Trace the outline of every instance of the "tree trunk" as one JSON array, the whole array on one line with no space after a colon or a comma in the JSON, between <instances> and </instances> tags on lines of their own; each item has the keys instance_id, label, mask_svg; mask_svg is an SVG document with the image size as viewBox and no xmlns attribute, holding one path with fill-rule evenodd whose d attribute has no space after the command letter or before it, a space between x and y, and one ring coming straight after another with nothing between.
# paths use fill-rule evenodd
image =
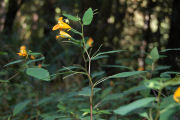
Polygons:
<instances>
[{"instance_id":1,"label":"tree trunk","mask_svg":"<svg viewBox=\"0 0 180 120\"><path fill-rule=\"evenodd\" d=\"M179 37L180 33L180 1L178 0L174 0L173 3L173 7L172 5L173 9L171 19L171 26L169 36L170 34L169 40L167 46L167 48L180 48L179 39L180 41L180 35ZM168 55L166 62L166 64L171 65L173 70L179 70L180 68L179 64L178 66L179 61L178 59L179 57L177 56L180 56L180 51L170 51L166 54Z\"/></svg>"},{"instance_id":2,"label":"tree trunk","mask_svg":"<svg viewBox=\"0 0 180 120\"><path fill-rule=\"evenodd\" d=\"M15 18L18 10L19 10L21 6L25 0L9 0L8 6L8 10L5 18L4 29L5 30L3 30L5 34L11 34L14 21Z\"/></svg>"}]
</instances>

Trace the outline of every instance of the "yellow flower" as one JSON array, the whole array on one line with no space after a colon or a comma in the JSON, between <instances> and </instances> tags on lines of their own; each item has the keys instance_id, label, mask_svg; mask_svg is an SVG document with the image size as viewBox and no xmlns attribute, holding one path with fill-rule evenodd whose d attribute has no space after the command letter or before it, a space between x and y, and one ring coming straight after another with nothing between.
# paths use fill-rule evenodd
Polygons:
<instances>
[{"instance_id":1,"label":"yellow flower","mask_svg":"<svg viewBox=\"0 0 180 120\"><path fill-rule=\"evenodd\" d=\"M18 53L16 53L20 56L27 56L26 45L25 47L24 45L20 47L20 52Z\"/></svg>"},{"instance_id":2,"label":"yellow flower","mask_svg":"<svg viewBox=\"0 0 180 120\"><path fill-rule=\"evenodd\" d=\"M179 86L174 93L173 97L175 101L179 103L180 101L180 86Z\"/></svg>"},{"instance_id":3,"label":"yellow flower","mask_svg":"<svg viewBox=\"0 0 180 120\"><path fill-rule=\"evenodd\" d=\"M68 24L63 21L63 17L60 17L58 20L58 24L57 24L51 29L54 30L59 30L57 29L62 30L70 30L71 28Z\"/></svg>"},{"instance_id":4,"label":"yellow flower","mask_svg":"<svg viewBox=\"0 0 180 120\"><path fill-rule=\"evenodd\" d=\"M58 37L67 38L71 38L71 36L67 33L63 31L60 31L58 36L56 36L56 39L60 38Z\"/></svg>"},{"instance_id":5,"label":"yellow flower","mask_svg":"<svg viewBox=\"0 0 180 120\"><path fill-rule=\"evenodd\" d=\"M142 66L141 65L138 69L138 71L144 71L144 67Z\"/></svg>"},{"instance_id":6,"label":"yellow flower","mask_svg":"<svg viewBox=\"0 0 180 120\"><path fill-rule=\"evenodd\" d=\"M35 56L31 55L30 57L33 61L35 58Z\"/></svg>"},{"instance_id":7,"label":"yellow flower","mask_svg":"<svg viewBox=\"0 0 180 120\"><path fill-rule=\"evenodd\" d=\"M91 48L93 43L94 42L92 38L90 37L87 42L87 43Z\"/></svg>"},{"instance_id":8,"label":"yellow flower","mask_svg":"<svg viewBox=\"0 0 180 120\"><path fill-rule=\"evenodd\" d=\"M41 68L42 66L42 64L38 64L38 67Z\"/></svg>"}]
</instances>

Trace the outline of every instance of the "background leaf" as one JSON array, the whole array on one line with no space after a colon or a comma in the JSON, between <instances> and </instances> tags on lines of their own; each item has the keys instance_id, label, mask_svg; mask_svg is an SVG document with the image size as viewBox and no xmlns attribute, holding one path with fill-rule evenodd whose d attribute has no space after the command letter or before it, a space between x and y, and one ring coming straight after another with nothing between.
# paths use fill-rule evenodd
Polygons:
<instances>
[{"instance_id":1,"label":"background leaf","mask_svg":"<svg viewBox=\"0 0 180 120\"><path fill-rule=\"evenodd\" d=\"M151 50L150 55L152 58L153 62L157 61L159 58L160 57L158 51L157 47L155 47Z\"/></svg>"},{"instance_id":2,"label":"background leaf","mask_svg":"<svg viewBox=\"0 0 180 120\"><path fill-rule=\"evenodd\" d=\"M145 98L137 100L129 104L122 106L115 110L114 111L115 114L124 115L125 115L132 111L136 109L142 108L147 106L147 105L155 100L155 97L147 97L149 98Z\"/></svg>"},{"instance_id":3,"label":"background leaf","mask_svg":"<svg viewBox=\"0 0 180 120\"><path fill-rule=\"evenodd\" d=\"M15 106L13 112L13 116L14 116L18 114L31 102L31 100L28 100L24 101L20 103Z\"/></svg>"}]
</instances>

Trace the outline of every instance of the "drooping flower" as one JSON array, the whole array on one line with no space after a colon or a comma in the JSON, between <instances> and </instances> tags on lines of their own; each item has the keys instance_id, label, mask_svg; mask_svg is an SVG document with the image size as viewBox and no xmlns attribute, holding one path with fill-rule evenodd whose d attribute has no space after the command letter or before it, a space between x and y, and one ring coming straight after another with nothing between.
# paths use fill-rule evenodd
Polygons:
<instances>
[{"instance_id":1,"label":"drooping flower","mask_svg":"<svg viewBox=\"0 0 180 120\"><path fill-rule=\"evenodd\" d=\"M63 21L63 17L60 17L58 20L58 24L57 24L51 29L54 30L59 30L57 29L62 30L68 30L68 32L71 28L68 24Z\"/></svg>"},{"instance_id":2,"label":"drooping flower","mask_svg":"<svg viewBox=\"0 0 180 120\"><path fill-rule=\"evenodd\" d=\"M57 38L61 37L64 38L71 38L71 36L67 33L63 31L60 31L58 36L55 37Z\"/></svg>"},{"instance_id":3,"label":"drooping flower","mask_svg":"<svg viewBox=\"0 0 180 120\"><path fill-rule=\"evenodd\" d=\"M28 55L26 49L26 45L25 47L24 45L20 47L20 52L16 54L18 54L20 56L27 56Z\"/></svg>"},{"instance_id":4,"label":"drooping flower","mask_svg":"<svg viewBox=\"0 0 180 120\"><path fill-rule=\"evenodd\" d=\"M87 45L90 47L92 47L93 42L94 42L92 38L90 37L87 42Z\"/></svg>"},{"instance_id":5,"label":"drooping flower","mask_svg":"<svg viewBox=\"0 0 180 120\"><path fill-rule=\"evenodd\" d=\"M175 101L179 103L180 101L180 86L179 86L174 93L173 98Z\"/></svg>"}]
</instances>

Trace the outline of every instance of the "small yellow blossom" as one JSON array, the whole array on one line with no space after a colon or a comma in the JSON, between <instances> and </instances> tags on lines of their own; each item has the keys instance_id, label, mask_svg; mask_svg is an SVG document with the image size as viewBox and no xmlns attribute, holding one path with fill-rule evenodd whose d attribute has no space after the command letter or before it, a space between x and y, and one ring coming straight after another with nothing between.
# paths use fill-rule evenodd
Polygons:
<instances>
[{"instance_id":1,"label":"small yellow blossom","mask_svg":"<svg viewBox=\"0 0 180 120\"><path fill-rule=\"evenodd\" d=\"M42 66L42 64L38 64L38 67L41 68Z\"/></svg>"},{"instance_id":2,"label":"small yellow blossom","mask_svg":"<svg viewBox=\"0 0 180 120\"><path fill-rule=\"evenodd\" d=\"M113 87L115 85L113 81L110 81L110 86Z\"/></svg>"},{"instance_id":3,"label":"small yellow blossom","mask_svg":"<svg viewBox=\"0 0 180 120\"><path fill-rule=\"evenodd\" d=\"M26 45L25 47L24 45L20 47L20 52L18 53L16 53L20 56L27 56Z\"/></svg>"},{"instance_id":4,"label":"small yellow blossom","mask_svg":"<svg viewBox=\"0 0 180 120\"><path fill-rule=\"evenodd\" d=\"M87 42L88 46L92 47L93 42L94 42L92 38L90 37Z\"/></svg>"},{"instance_id":5,"label":"small yellow blossom","mask_svg":"<svg viewBox=\"0 0 180 120\"><path fill-rule=\"evenodd\" d=\"M62 30L70 30L71 28L68 24L63 21L63 17L60 17L58 20L58 24L57 24L51 29L54 30L59 30L57 29Z\"/></svg>"},{"instance_id":6,"label":"small yellow blossom","mask_svg":"<svg viewBox=\"0 0 180 120\"><path fill-rule=\"evenodd\" d=\"M35 58L35 56L31 55L30 57L33 61Z\"/></svg>"},{"instance_id":7,"label":"small yellow blossom","mask_svg":"<svg viewBox=\"0 0 180 120\"><path fill-rule=\"evenodd\" d=\"M175 101L179 103L180 101L180 86L179 86L174 93L173 97Z\"/></svg>"},{"instance_id":8,"label":"small yellow blossom","mask_svg":"<svg viewBox=\"0 0 180 120\"><path fill-rule=\"evenodd\" d=\"M142 66L141 65L138 69L138 71L144 71L144 67Z\"/></svg>"}]
</instances>

